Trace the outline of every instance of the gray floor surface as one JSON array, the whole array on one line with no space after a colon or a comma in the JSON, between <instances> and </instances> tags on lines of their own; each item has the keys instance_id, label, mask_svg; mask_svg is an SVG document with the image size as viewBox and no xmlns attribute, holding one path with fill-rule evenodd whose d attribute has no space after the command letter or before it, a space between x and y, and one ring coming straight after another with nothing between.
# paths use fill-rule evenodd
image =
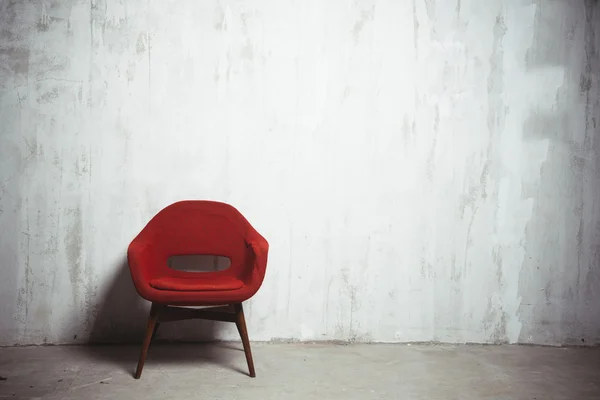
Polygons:
<instances>
[{"instance_id":1,"label":"gray floor surface","mask_svg":"<svg viewBox=\"0 0 600 400\"><path fill-rule=\"evenodd\" d=\"M139 350L138 346L65 346L0 348L0 398L25 399L292 399L496 399L567 399L571 400L600 399L600 348L560 348L516 346L359 344L353 345L315 344L279 344L253 343L257 378L249 378L243 352L239 343L189 344L157 344L152 346L141 380L132 379Z\"/></svg>"}]
</instances>

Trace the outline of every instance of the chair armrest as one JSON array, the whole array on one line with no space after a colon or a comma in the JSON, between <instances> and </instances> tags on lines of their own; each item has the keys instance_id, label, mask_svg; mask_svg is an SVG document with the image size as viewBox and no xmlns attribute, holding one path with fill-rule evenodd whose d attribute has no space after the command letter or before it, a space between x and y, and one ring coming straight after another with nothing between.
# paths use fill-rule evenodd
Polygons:
<instances>
[{"instance_id":1,"label":"chair armrest","mask_svg":"<svg viewBox=\"0 0 600 400\"><path fill-rule=\"evenodd\" d=\"M257 232L254 236L246 241L248 246L254 257L253 268L253 273L260 275L260 281L264 278L268 257L269 245L266 239L259 234Z\"/></svg>"},{"instance_id":2,"label":"chair armrest","mask_svg":"<svg viewBox=\"0 0 600 400\"><path fill-rule=\"evenodd\" d=\"M261 238L258 240L255 239L247 242L249 247L252 251L256 258L262 258L262 257L267 255L268 253L269 247L268 243L265 239Z\"/></svg>"},{"instance_id":3,"label":"chair armrest","mask_svg":"<svg viewBox=\"0 0 600 400\"><path fill-rule=\"evenodd\" d=\"M127 251L127 255L128 263L131 275L137 290L142 292L149 284L149 282L155 274L159 266L161 261L159 256L153 247L151 243L138 239L134 239L130 244Z\"/></svg>"}]
</instances>

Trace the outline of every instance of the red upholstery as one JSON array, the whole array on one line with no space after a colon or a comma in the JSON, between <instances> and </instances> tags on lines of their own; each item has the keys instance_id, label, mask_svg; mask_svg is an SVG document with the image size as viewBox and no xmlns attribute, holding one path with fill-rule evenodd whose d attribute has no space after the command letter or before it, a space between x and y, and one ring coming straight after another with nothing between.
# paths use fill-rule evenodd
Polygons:
<instances>
[{"instance_id":1,"label":"red upholstery","mask_svg":"<svg viewBox=\"0 0 600 400\"><path fill-rule=\"evenodd\" d=\"M262 284L265 274L268 255L268 243L250 224L240 212L230 205L224 203L211 201L180 201L165 208L155 215L131 243L128 249L128 263L134 284L140 296L149 301L161 304L197 306L241 303L254 295ZM230 268L216 272L192 272L178 271L168 267L167 261L172 255L208 254L227 257L231 260Z\"/></svg>"},{"instance_id":2,"label":"red upholstery","mask_svg":"<svg viewBox=\"0 0 600 400\"><path fill-rule=\"evenodd\" d=\"M233 290L243 288L243 282L231 276L226 276L209 279L182 278L169 276L162 276L154 279L149 282L151 287L161 290L186 291L203 291L226 290Z\"/></svg>"}]
</instances>

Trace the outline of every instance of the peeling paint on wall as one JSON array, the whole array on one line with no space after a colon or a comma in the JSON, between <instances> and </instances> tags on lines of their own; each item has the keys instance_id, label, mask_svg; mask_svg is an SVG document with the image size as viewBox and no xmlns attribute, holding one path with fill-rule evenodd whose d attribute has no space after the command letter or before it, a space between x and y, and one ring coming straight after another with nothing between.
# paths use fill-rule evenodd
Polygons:
<instances>
[{"instance_id":1,"label":"peeling paint on wall","mask_svg":"<svg viewBox=\"0 0 600 400\"><path fill-rule=\"evenodd\" d=\"M419 0L354 2L342 0L328 2L288 0L248 4L226 0L155 3L138 0L0 2L0 244L0 345L139 340L148 306L134 291L124 255L130 240L156 212L171 202L185 198L214 199L234 203L271 242L270 267L262 290L247 306L247 316L254 340L438 341L499 343L598 344L600 285L600 219L597 195L600 182L600 146L597 140L600 21L595 1L518 4L501 0L488 2ZM184 340L238 337L233 327L190 321L161 328L160 337Z\"/></svg>"}]
</instances>

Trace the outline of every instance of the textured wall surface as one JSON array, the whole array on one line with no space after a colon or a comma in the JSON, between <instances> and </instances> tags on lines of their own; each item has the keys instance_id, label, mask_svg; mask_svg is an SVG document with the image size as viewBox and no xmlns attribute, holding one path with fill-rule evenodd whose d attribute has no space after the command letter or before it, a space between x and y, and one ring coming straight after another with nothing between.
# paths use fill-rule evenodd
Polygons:
<instances>
[{"instance_id":1,"label":"textured wall surface","mask_svg":"<svg viewBox=\"0 0 600 400\"><path fill-rule=\"evenodd\" d=\"M149 306L135 294L125 263L126 246L152 215L171 202L186 198L215 199L235 204L271 243L270 263L263 289L246 305L252 339L482 342L600 344L600 141L598 137L600 14L594 1L458 0L263 0L252 2L237 0L62 0L0 1L0 11L0 345L139 340ZM159 336L176 339L237 338L234 326L188 321L164 327Z\"/></svg>"}]
</instances>

